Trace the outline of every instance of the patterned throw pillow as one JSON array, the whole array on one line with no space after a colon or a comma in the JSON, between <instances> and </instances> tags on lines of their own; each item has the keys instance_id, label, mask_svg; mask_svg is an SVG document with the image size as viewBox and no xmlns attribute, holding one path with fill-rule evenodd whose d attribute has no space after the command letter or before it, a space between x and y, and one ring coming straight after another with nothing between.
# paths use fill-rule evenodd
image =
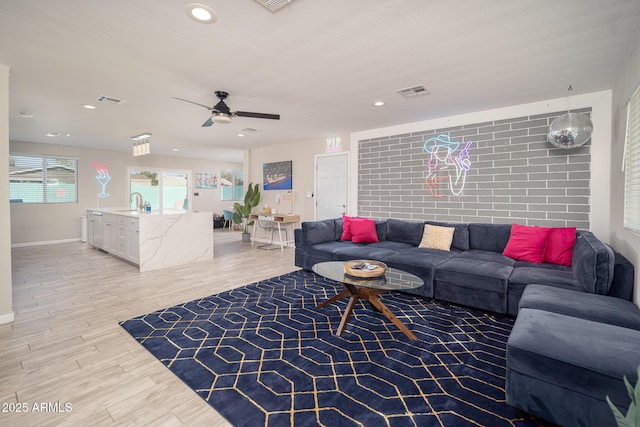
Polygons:
<instances>
[{"instance_id":1,"label":"patterned throw pillow","mask_svg":"<svg viewBox=\"0 0 640 427\"><path fill-rule=\"evenodd\" d=\"M439 249L439 250L450 251L452 241L455 228L451 227L433 226L434 225L425 224L422 239L419 245L420 248Z\"/></svg>"}]
</instances>

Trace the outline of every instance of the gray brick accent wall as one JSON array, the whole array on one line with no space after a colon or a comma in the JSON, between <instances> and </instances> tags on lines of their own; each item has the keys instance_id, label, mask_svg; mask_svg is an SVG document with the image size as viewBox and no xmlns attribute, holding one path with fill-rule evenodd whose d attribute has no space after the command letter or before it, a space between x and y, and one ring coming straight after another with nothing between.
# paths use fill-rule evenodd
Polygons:
<instances>
[{"instance_id":1,"label":"gray brick accent wall","mask_svg":"<svg viewBox=\"0 0 640 427\"><path fill-rule=\"evenodd\" d=\"M377 219L394 218L414 220L432 220L458 222L516 223L528 225L559 226L573 226L589 230L590 192L590 141L582 147L567 150L553 147L547 140L547 132L551 122L564 111L546 114L444 128L358 141L358 215ZM451 141L464 143L472 141L469 153L470 166L463 191L458 195L452 194L448 180L438 182L434 196L424 181L429 173L428 163L431 155L423 149L424 141L439 135L448 135ZM590 115L591 108L574 111ZM440 171L437 176L446 177L448 171ZM449 172L455 175L456 168L449 167Z\"/></svg>"}]
</instances>

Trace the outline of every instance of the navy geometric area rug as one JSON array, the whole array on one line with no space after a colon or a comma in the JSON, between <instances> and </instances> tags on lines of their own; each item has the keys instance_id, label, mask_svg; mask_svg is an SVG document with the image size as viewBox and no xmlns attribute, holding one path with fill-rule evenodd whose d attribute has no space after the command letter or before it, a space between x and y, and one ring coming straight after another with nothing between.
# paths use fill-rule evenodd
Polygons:
<instances>
[{"instance_id":1,"label":"navy geometric area rug","mask_svg":"<svg viewBox=\"0 0 640 427\"><path fill-rule=\"evenodd\" d=\"M514 319L394 292L382 295L382 300L419 339L412 341L367 303L358 302L343 334L335 336L347 298L318 310L315 306L342 290L339 284L303 270L295 272L130 319L121 324L134 338L231 423L236 426L467 426L541 426L543 422L516 410L505 403L505 348Z\"/></svg>"}]
</instances>

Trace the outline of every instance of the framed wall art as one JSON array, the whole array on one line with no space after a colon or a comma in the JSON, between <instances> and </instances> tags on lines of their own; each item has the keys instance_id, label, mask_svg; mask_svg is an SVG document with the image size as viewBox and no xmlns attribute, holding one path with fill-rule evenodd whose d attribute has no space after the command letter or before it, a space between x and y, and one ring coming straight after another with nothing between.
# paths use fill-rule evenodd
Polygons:
<instances>
[{"instance_id":1,"label":"framed wall art","mask_svg":"<svg viewBox=\"0 0 640 427\"><path fill-rule=\"evenodd\" d=\"M195 187L202 189L218 189L218 177L216 173L201 173L195 172Z\"/></svg>"},{"instance_id":2,"label":"framed wall art","mask_svg":"<svg viewBox=\"0 0 640 427\"><path fill-rule=\"evenodd\" d=\"M283 162L263 163L263 190L292 190L292 161L281 161Z\"/></svg>"}]
</instances>

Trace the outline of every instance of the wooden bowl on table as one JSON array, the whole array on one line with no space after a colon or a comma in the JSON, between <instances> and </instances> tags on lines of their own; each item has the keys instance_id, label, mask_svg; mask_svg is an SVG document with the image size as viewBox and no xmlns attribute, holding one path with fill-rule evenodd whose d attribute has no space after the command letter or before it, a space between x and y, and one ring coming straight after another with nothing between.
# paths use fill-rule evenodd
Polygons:
<instances>
[{"instance_id":1,"label":"wooden bowl on table","mask_svg":"<svg viewBox=\"0 0 640 427\"><path fill-rule=\"evenodd\" d=\"M383 276L387 269L387 265L379 261L371 260L353 260L344 262L344 272L350 276L362 278L373 278Z\"/></svg>"}]
</instances>

